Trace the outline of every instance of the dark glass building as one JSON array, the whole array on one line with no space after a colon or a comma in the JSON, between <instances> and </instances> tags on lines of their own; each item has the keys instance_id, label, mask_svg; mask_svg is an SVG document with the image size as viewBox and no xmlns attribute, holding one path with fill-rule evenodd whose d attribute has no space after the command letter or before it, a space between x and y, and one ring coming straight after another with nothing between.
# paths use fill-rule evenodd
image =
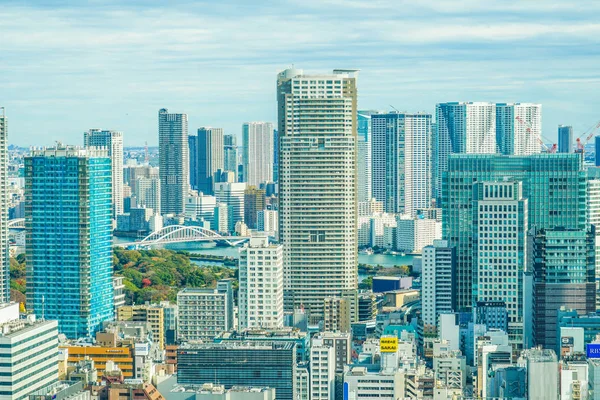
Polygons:
<instances>
[{"instance_id":1,"label":"dark glass building","mask_svg":"<svg viewBox=\"0 0 600 400\"><path fill-rule=\"evenodd\" d=\"M177 384L190 384L219 383L228 389L234 386L261 387L268 387L276 389L277 400L296 400L296 389L295 378L296 354L295 343L289 342L265 342L234 341L230 342L187 345L179 348L177 352Z\"/></svg>"}]
</instances>

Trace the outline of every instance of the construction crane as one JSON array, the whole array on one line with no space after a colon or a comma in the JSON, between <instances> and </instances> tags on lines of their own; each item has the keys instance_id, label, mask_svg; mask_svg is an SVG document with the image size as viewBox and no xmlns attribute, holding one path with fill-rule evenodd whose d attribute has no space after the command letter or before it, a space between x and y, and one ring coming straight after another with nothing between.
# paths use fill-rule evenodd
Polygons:
<instances>
[{"instance_id":1,"label":"construction crane","mask_svg":"<svg viewBox=\"0 0 600 400\"><path fill-rule=\"evenodd\" d=\"M553 144L551 148L548 148L548 147L544 142L541 137L536 138L538 142L547 153L556 153L557 149L557 144ZM526 132L532 134L532 128L531 124L522 119L519 115L514 118L520 123L526 127Z\"/></svg>"},{"instance_id":2,"label":"construction crane","mask_svg":"<svg viewBox=\"0 0 600 400\"><path fill-rule=\"evenodd\" d=\"M589 129L581 135L576 139L576 152L579 153L583 153L584 151L585 145L598 133L598 129L600 129L600 120L598 123L591 128L591 130ZM581 141L581 137L587 133L588 131L590 132L586 137L583 142Z\"/></svg>"}]
</instances>

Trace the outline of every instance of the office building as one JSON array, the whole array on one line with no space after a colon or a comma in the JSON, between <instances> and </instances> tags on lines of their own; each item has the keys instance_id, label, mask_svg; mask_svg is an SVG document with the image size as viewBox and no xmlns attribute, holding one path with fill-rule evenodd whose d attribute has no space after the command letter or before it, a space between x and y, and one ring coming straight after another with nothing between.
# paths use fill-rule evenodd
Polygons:
<instances>
[{"instance_id":1,"label":"office building","mask_svg":"<svg viewBox=\"0 0 600 400\"><path fill-rule=\"evenodd\" d=\"M274 147L273 124L268 122L248 122L243 124L242 129L242 140L243 144L242 153L242 160L244 175L244 182L257 187L264 182L269 182L273 181Z\"/></svg>"},{"instance_id":2,"label":"office building","mask_svg":"<svg viewBox=\"0 0 600 400\"><path fill-rule=\"evenodd\" d=\"M230 207L226 203L222 203L218 202L214 209L213 220L211 224L211 229L218 233L226 234L230 232L230 218L231 220L230 213L231 215Z\"/></svg>"},{"instance_id":3,"label":"office building","mask_svg":"<svg viewBox=\"0 0 600 400\"><path fill-rule=\"evenodd\" d=\"M535 344L547 348L555 349L558 344L557 331L557 315L562 306L576 310L581 314L588 314L594 311L596 302L594 238L593 233L584 229L574 229L556 228L536 230L532 235L533 249L533 257L531 270L533 271L533 336Z\"/></svg>"},{"instance_id":4,"label":"office building","mask_svg":"<svg viewBox=\"0 0 600 400\"><path fill-rule=\"evenodd\" d=\"M404 276L405 277L397 276L374 276L372 279L372 289L374 293L384 293L386 292L404 289L410 289L413 281L412 277Z\"/></svg>"},{"instance_id":5,"label":"office building","mask_svg":"<svg viewBox=\"0 0 600 400\"><path fill-rule=\"evenodd\" d=\"M136 199L138 206L149 208L153 210L155 214L160 214L161 210L161 202L160 179L156 176L152 176L150 177L140 177L135 179L135 188L132 192Z\"/></svg>"},{"instance_id":6,"label":"office building","mask_svg":"<svg viewBox=\"0 0 600 400\"><path fill-rule=\"evenodd\" d=\"M357 146L358 152L357 163L358 199L359 202L367 202L371 200L372 196L372 176L371 172L372 166L372 150L371 115L375 113L374 111L357 111L357 122L358 142Z\"/></svg>"},{"instance_id":7,"label":"office building","mask_svg":"<svg viewBox=\"0 0 600 400\"><path fill-rule=\"evenodd\" d=\"M348 332L329 332L325 331L313 339L313 343L317 343L316 341L322 345L332 347L334 350L334 356L335 372L340 373L344 372L344 367L351 363L352 341L352 335Z\"/></svg>"},{"instance_id":8,"label":"office building","mask_svg":"<svg viewBox=\"0 0 600 400\"><path fill-rule=\"evenodd\" d=\"M183 214L185 201L189 188L189 159L188 136L188 121L187 114L182 114L170 113L164 108L159 111L159 167L161 202L161 215L172 214L178 215Z\"/></svg>"},{"instance_id":9,"label":"office building","mask_svg":"<svg viewBox=\"0 0 600 400\"><path fill-rule=\"evenodd\" d=\"M257 215L257 229L258 231L267 233L269 236L273 236L277 238L278 232L279 222L278 215L278 211L265 209L258 212Z\"/></svg>"},{"instance_id":10,"label":"office building","mask_svg":"<svg viewBox=\"0 0 600 400\"><path fill-rule=\"evenodd\" d=\"M433 219L428 219L417 217L412 217L405 215L396 218L396 232L394 244L394 248L405 253L421 253L424 247L432 244L435 240L442 239L442 224Z\"/></svg>"},{"instance_id":11,"label":"office building","mask_svg":"<svg viewBox=\"0 0 600 400\"><path fill-rule=\"evenodd\" d=\"M123 282L124 276L113 276L113 285L115 316L116 314L116 310L120 307L125 305L125 287Z\"/></svg>"},{"instance_id":12,"label":"office building","mask_svg":"<svg viewBox=\"0 0 600 400\"><path fill-rule=\"evenodd\" d=\"M117 309L117 320L120 321L144 322L149 324L151 332L152 341L158 346L159 350L164 350L165 346L165 324L164 311L163 307L156 305L125 305Z\"/></svg>"},{"instance_id":13,"label":"office building","mask_svg":"<svg viewBox=\"0 0 600 400\"><path fill-rule=\"evenodd\" d=\"M239 328L278 328L283 327L283 249L281 245L270 244L268 237L251 237L247 246L239 250L239 291L238 296L239 318Z\"/></svg>"},{"instance_id":14,"label":"office building","mask_svg":"<svg viewBox=\"0 0 600 400\"><path fill-rule=\"evenodd\" d=\"M439 201L442 195L442 175L448 168L448 159L451 154L476 153L488 154L497 152L496 137L496 112L494 103L474 102L451 102L436 104L436 130L433 143L433 197Z\"/></svg>"},{"instance_id":15,"label":"office building","mask_svg":"<svg viewBox=\"0 0 600 400\"><path fill-rule=\"evenodd\" d=\"M233 341L229 342L197 344L182 346L177 350L177 384L200 384L217 382L227 389L236 386L270 387L276 389L277 400L296 400L296 352L294 343Z\"/></svg>"},{"instance_id":16,"label":"office building","mask_svg":"<svg viewBox=\"0 0 600 400\"><path fill-rule=\"evenodd\" d=\"M474 318L475 324L484 326L490 330L494 329L503 331L504 332L509 332L509 319L507 306L504 301L478 301L474 309Z\"/></svg>"},{"instance_id":17,"label":"office building","mask_svg":"<svg viewBox=\"0 0 600 400\"><path fill-rule=\"evenodd\" d=\"M111 162L106 151L93 148L83 149L58 144L57 147L31 151L31 156L25 157L25 182L26 212L25 221L27 240L26 248L27 262L27 308L40 317L58 320L59 331L70 338L92 337L104 321L114 318L112 250L112 231Z\"/></svg>"},{"instance_id":18,"label":"office building","mask_svg":"<svg viewBox=\"0 0 600 400\"><path fill-rule=\"evenodd\" d=\"M216 289L203 289L185 288L178 293L177 298L178 310L177 329L178 339L183 342L201 340L206 342L210 342L218 335L233 328L233 295L231 281L227 280L218 280Z\"/></svg>"},{"instance_id":19,"label":"office building","mask_svg":"<svg viewBox=\"0 0 600 400\"><path fill-rule=\"evenodd\" d=\"M202 193L194 193L187 196L185 211L186 218L195 221L206 221L210 224L213 224L214 210L216 206L216 199L214 196L206 195Z\"/></svg>"},{"instance_id":20,"label":"office building","mask_svg":"<svg viewBox=\"0 0 600 400\"><path fill-rule=\"evenodd\" d=\"M296 359L299 364L305 364L309 361L310 339L309 333L293 327L284 327L273 329L264 329L250 328L242 330L234 330L223 333L215 338L214 343L229 342L251 342L294 342L296 350Z\"/></svg>"},{"instance_id":21,"label":"office building","mask_svg":"<svg viewBox=\"0 0 600 400\"><path fill-rule=\"evenodd\" d=\"M277 84L280 155L279 183L280 197L280 239L284 246L285 269L286 307L290 311L302 305L308 310L313 321L321 320L323 313L323 299L357 287L357 157L356 152L357 130L356 106L357 102L356 82L357 72L353 70L335 70L329 75L305 75L301 70L289 69L278 74Z\"/></svg>"},{"instance_id":22,"label":"office building","mask_svg":"<svg viewBox=\"0 0 600 400\"><path fill-rule=\"evenodd\" d=\"M238 166L238 156L237 137L234 135L224 135L224 171L233 172L234 176L233 182L237 182Z\"/></svg>"},{"instance_id":23,"label":"office building","mask_svg":"<svg viewBox=\"0 0 600 400\"><path fill-rule=\"evenodd\" d=\"M214 193L217 203L226 203L229 209L229 220L228 231L233 233L236 222L244 222L244 217L245 207L244 203L245 197L246 183L226 183L216 183L214 189Z\"/></svg>"},{"instance_id":24,"label":"office building","mask_svg":"<svg viewBox=\"0 0 600 400\"><path fill-rule=\"evenodd\" d=\"M558 372L558 364L557 357L554 351L550 349L545 349L535 348L522 351L517 364L521 367L525 367L527 371L527 394L529 399L554 399L558 398L559 389Z\"/></svg>"},{"instance_id":25,"label":"office building","mask_svg":"<svg viewBox=\"0 0 600 400\"><path fill-rule=\"evenodd\" d=\"M196 178L197 184L197 190L211 196L214 192L214 174L219 170L224 170L224 134L222 128L203 127L198 129L197 136L197 151L198 149Z\"/></svg>"},{"instance_id":26,"label":"office building","mask_svg":"<svg viewBox=\"0 0 600 400\"><path fill-rule=\"evenodd\" d=\"M527 399L527 388L526 377L527 373L526 368L508 365L497 365L492 367L487 383L487 393L489 398L510 399Z\"/></svg>"},{"instance_id":27,"label":"office building","mask_svg":"<svg viewBox=\"0 0 600 400\"><path fill-rule=\"evenodd\" d=\"M310 357L310 386L311 400L330 400L335 399L335 372L336 368L335 355L335 351L333 345L326 345L322 339L313 338L311 342Z\"/></svg>"},{"instance_id":28,"label":"office building","mask_svg":"<svg viewBox=\"0 0 600 400\"><path fill-rule=\"evenodd\" d=\"M473 257L474 290L475 302L504 301L508 315L508 332L511 343L522 345L523 341L523 281L522 276L527 264L528 201L523 196L522 182L505 180L501 182L477 182L473 184ZM502 277L502 287L498 286L498 277Z\"/></svg>"},{"instance_id":29,"label":"office building","mask_svg":"<svg viewBox=\"0 0 600 400\"><path fill-rule=\"evenodd\" d=\"M189 172L190 187L195 190L197 190L197 181L198 159L198 135L188 135L188 144L189 166Z\"/></svg>"},{"instance_id":30,"label":"office building","mask_svg":"<svg viewBox=\"0 0 600 400\"><path fill-rule=\"evenodd\" d=\"M391 371L371 371L363 366L354 366L344 374L344 383L347 387L347 392L350 399L371 398L389 399L390 400L407 398L405 395L405 373L398 369Z\"/></svg>"},{"instance_id":31,"label":"office building","mask_svg":"<svg viewBox=\"0 0 600 400\"><path fill-rule=\"evenodd\" d=\"M123 176L125 185L124 188L130 187L131 194L135 193L136 187L136 180L139 178L155 178L160 180L159 173L159 169L156 167L152 167L148 165L143 165L141 166L138 165L134 166L128 166L124 167L123 172ZM123 197L127 197L125 192Z\"/></svg>"},{"instance_id":32,"label":"office building","mask_svg":"<svg viewBox=\"0 0 600 400\"><path fill-rule=\"evenodd\" d=\"M113 219L124 212L123 199L123 135L121 132L96 129L91 129L84 133L84 147L89 147L104 148L108 151L108 155L111 159L112 177L112 189Z\"/></svg>"},{"instance_id":33,"label":"office building","mask_svg":"<svg viewBox=\"0 0 600 400\"><path fill-rule=\"evenodd\" d=\"M392 112L385 114L371 114L372 146L372 196L377 200L383 202L385 212L405 214L415 217L417 209L429 208L431 200L431 140L432 136L431 127L431 114L420 113L414 114Z\"/></svg>"},{"instance_id":34,"label":"office building","mask_svg":"<svg viewBox=\"0 0 600 400\"><path fill-rule=\"evenodd\" d=\"M25 399L33 392L58 381L58 335L57 322L49 320L36 320L34 316L30 316L26 319L19 319L19 303L0 304L0 355L3 361L0 367L0 399ZM27 346L23 347L24 342Z\"/></svg>"},{"instance_id":35,"label":"office building","mask_svg":"<svg viewBox=\"0 0 600 400\"><path fill-rule=\"evenodd\" d=\"M539 229L545 228L564 227L568 229L586 229L586 175L581 154L548 154L544 153L530 156L476 155L454 155L449 158L447 174L445 176L442 204L443 212L443 238L449 241L450 246L456 247L457 266L456 279L456 290L457 310L470 309L474 301L472 289L474 265L473 238L473 182L489 182L502 181L506 178L515 181L522 181L523 196L528 202L528 228L535 226Z\"/></svg>"},{"instance_id":36,"label":"office building","mask_svg":"<svg viewBox=\"0 0 600 400\"><path fill-rule=\"evenodd\" d=\"M8 181L8 124L6 115L3 107L0 107L0 301L7 302L10 300L10 278L8 217L9 206Z\"/></svg>"},{"instance_id":37,"label":"office building","mask_svg":"<svg viewBox=\"0 0 600 400\"><path fill-rule=\"evenodd\" d=\"M354 322L351 318L351 303L348 299L340 297L326 297L323 302L324 302L323 320L324 324L324 330L328 332L349 332L350 330L351 323Z\"/></svg>"},{"instance_id":38,"label":"office building","mask_svg":"<svg viewBox=\"0 0 600 400\"><path fill-rule=\"evenodd\" d=\"M573 153L574 151L573 126L569 126L559 125L558 128L558 153Z\"/></svg>"},{"instance_id":39,"label":"office building","mask_svg":"<svg viewBox=\"0 0 600 400\"><path fill-rule=\"evenodd\" d=\"M265 189L260 189L255 186L247 186L244 192L244 221L250 229L257 229L258 221L258 213L266 208L265 199L266 193Z\"/></svg>"},{"instance_id":40,"label":"office building","mask_svg":"<svg viewBox=\"0 0 600 400\"><path fill-rule=\"evenodd\" d=\"M423 248L422 259L422 315L425 331L435 333L439 314L451 314L455 309L454 299L456 258L454 248L449 246L448 240L435 240L432 245L427 246Z\"/></svg>"},{"instance_id":41,"label":"office building","mask_svg":"<svg viewBox=\"0 0 600 400\"><path fill-rule=\"evenodd\" d=\"M542 109L541 104L525 103L496 103L496 139L499 153L507 155L527 155L540 153L541 149Z\"/></svg>"}]
</instances>

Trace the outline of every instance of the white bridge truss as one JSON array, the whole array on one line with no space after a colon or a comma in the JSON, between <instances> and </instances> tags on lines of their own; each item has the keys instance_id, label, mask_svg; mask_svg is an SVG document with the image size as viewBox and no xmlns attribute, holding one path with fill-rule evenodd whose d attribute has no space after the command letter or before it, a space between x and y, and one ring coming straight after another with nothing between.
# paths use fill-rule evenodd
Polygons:
<instances>
[{"instance_id":1,"label":"white bridge truss","mask_svg":"<svg viewBox=\"0 0 600 400\"><path fill-rule=\"evenodd\" d=\"M115 244L121 246L149 246L162 244L191 242L214 241L219 241L227 243L231 246L235 246L249 239L251 237L239 236L223 236L211 230L196 226L190 226L173 225L162 228L161 230L152 233L139 241L128 243Z\"/></svg>"}]
</instances>

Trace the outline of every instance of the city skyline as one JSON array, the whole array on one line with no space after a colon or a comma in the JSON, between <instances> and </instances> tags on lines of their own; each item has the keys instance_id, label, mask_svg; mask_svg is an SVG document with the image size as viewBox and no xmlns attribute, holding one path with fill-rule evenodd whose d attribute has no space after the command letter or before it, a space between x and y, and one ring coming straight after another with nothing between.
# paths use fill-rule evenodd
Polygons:
<instances>
[{"instance_id":1,"label":"city skyline","mask_svg":"<svg viewBox=\"0 0 600 400\"><path fill-rule=\"evenodd\" d=\"M80 132L96 127L124 132L125 146L157 144L154 121L155 110L163 107L189 114L191 131L203 126L223 126L225 133L240 136L243 121L276 121L276 100L271 76L292 64L301 65L309 73L328 69L332 64L361 69L358 109L390 110L392 106L406 112L434 112L435 103L448 101L533 102L544 105L543 135L555 142L558 124L573 125L575 138L598 120L592 106L599 99L593 85L600 79L594 67L599 56L592 50L597 44L600 25L590 18L600 5L588 1L575 5L552 1L541 8L534 4L462 1L451 5L430 1L409 7L386 1L290 1L249 6L232 0L215 5L179 3L167 8L159 2L124 4L117 2L85 7L54 1L20 3L10 2L2 8L2 71L7 83L2 101L11 117L12 142L18 145L51 144L55 139L74 144L81 143ZM148 22L158 16L162 19L158 30Z\"/></svg>"}]
</instances>

